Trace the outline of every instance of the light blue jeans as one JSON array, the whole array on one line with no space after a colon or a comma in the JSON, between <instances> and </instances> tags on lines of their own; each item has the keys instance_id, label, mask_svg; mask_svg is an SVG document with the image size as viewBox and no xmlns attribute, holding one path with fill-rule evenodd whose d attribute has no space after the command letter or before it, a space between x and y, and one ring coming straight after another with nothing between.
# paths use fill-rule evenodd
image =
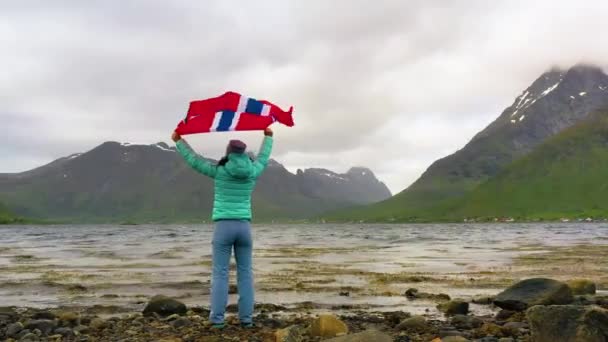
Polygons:
<instances>
[{"instance_id":1,"label":"light blue jeans","mask_svg":"<svg viewBox=\"0 0 608 342\"><path fill-rule=\"evenodd\" d=\"M229 286L229 267L232 249L234 249L237 268L238 307L240 323L252 323L252 318L254 306L254 293L252 263L252 247L253 247L250 221L230 220L216 221L213 237L212 278L210 322L214 324L224 323L225 310L228 302Z\"/></svg>"}]
</instances>

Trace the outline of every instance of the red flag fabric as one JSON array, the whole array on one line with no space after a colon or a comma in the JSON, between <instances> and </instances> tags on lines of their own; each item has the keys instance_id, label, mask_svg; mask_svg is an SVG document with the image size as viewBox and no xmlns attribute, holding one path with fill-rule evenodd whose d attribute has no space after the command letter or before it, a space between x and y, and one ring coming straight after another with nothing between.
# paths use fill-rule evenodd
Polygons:
<instances>
[{"instance_id":1,"label":"red flag fabric","mask_svg":"<svg viewBox=\"0 0 608 342\"><path fill-rule=\"evenodd\" d=\"M244 96L235 92L227 92L222 95L213 98L191 102L185 119L180 122L175 131L181 135L221 131L240 131L263 130L276 121L290 127L294 126L293 117L292 118L293 107L290 107L289 111L284 111L276 105L264 100L258 100Z\"/></svg>"}]
</instances>

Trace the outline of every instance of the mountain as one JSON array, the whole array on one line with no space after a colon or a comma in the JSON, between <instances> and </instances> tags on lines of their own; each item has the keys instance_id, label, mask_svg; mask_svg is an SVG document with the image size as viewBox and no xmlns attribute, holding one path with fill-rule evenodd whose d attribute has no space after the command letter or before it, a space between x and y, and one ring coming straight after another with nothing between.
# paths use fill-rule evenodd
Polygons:
<instances>
[{"instance_id":1,"label":"mountain","mask_svg":"<svg viewBox=\"0 0 608 342\"><path fill-rule=\"evenodd\" d=\"M590 114L608 106L608 76L598 67L580 64L568 70L552 69L542 75L517 97L511 106L507 107L496 120L479 133L465 146L455 153L433 163L416 182L404 191L385 201L369 206L336 213L333 217L341 219L390 220L412 220L433 218L440 203L458 200L484 182L500 173L507 165L531 152L542 143L564 130L588 119Z\"/></svg>"},{"instance_id":2,"label":"mountain","mask_svg":"<svg viewBox=\"0 0 608 342\"><path fill-rule=\"evenodd\" d=\"M33 170L16 174L0 174L0 197L10 204L10 209L17 214L32 218L50 219L55 221L88 222L152 221L159 222L196 222L209 220L213 202L213 185L211 180L197 173L187 166L174 148L162 143L151 145L137 145L126 143L106 142L86 153L72 155ZM345 174L338 174L324 169L312 169L291 173L276 161L272 160L259 182L253 197L254 214L257 220L286 219L300 219L315 216L324 211L383 200L391 196L387 187L375 178L370 170L362 168L353 168Z\"/></svg>"},{"instance_id":3,"label":"mountain","mask_svg":"<svg viewBox=\"0 0 608 342\"><path fill-rule=\"evenodd\" d=\"M529 154L513 163L495 177L482 184L464 198L445 210L453 219L473 218L513 217L523 219L549 219L556 220L562 217L608 217L608 107L593 115L591 119L567 129L551 138Z\"/></svg>"},{"instance_id":4,"label":"mountain","mask_svg":"<svg viewBox=\"0 0 608 342\"><path fill-rule=\"evenodd\" d=\"M17 218L13 215L3 203L0 203L0 224L4 224L16 222Z\"/></svg>"}]
</instances>

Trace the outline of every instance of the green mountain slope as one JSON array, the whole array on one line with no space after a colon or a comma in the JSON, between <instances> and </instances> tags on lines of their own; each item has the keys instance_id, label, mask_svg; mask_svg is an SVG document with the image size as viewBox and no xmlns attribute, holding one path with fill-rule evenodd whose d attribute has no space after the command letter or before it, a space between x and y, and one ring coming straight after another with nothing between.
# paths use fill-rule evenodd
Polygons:
<instances>
[{"instance_id":1,"label":"green mountain slope","mask_svg":"<svg viewBox=\"0 0 608 342\"><path fill-rule=\"evenodd\" d=\"M495 177L513 162L527 155L549 139L578 124L589 120L591 114L608 106L608 76L600 68L586 65L578 65L566 71L554 69L543 74L529 87L493 122L478 134L462 149L451 155L434 162L417 181L404 191L385 201L367 206L344 210L325 215L328 220L349 221L420 221L437 220L448 216L445 209L463 201L464 197L486 181Z\"/></svg>"},{"instance_id":2,"label":"green mountain slope","mask_svg":"<svg viewBox=\"0 0 608 342\"><path fill-rule=\"evenodd\" d=\"M457 204L443 206L446 217L459 220L465 217L511 217L527 219L558 219L562 217L580 217L597 216L608 217L608 110L599 113L596 118L568 129L545 143L528 155L510 165L496 177L481 185ZM440 214L437 209L434 214Z\"/></svg>"},{"instance_id":3,"label":"green mountain slope","mask_svg":"<svg viewBox=\"0 0 608 342\"><path fill-rule=\"evenodd\" d=\"M0 202L0 224L5 224L21 222L22 220L23 219L17 217L12 214L4 204Z\"/></svg>"}]
</instances>

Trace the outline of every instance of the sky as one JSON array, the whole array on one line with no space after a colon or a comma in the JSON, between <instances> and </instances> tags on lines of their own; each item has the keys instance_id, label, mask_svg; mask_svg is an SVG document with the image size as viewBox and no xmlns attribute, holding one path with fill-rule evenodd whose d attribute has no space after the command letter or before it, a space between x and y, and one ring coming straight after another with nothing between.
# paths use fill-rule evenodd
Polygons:
<instances>
[{"instance_id":1,"label":"sky","mask_svg":"<svg viewBox=\"0 0 608 342\"><path fill-rule=\"evenodd\" d=\"M581 62L608 66L608 47L603 36L608 32L608 1L532 1L504 0L490 1L366 0L246 1L219 0L195 1L113 0L97 1L0 1L0 128L0 172L21 172L77 152L85 152L106 141L142 143L170 142L170 134L185 114L189 101L216 96L228 90L271 101L283 107L294 106L295 128L275 126L274 158L293 171L299 168L321 167L343 173L353 166L368 166L396 194L417 179L432 162L463 147L474 135L495 119L536 78L555 65L564 69ZM211 158L220 158L229 139L240 138L256 151L262 138L262 132L201 134L186 137L201 154Z\"/></svg>"}]
</instances>

